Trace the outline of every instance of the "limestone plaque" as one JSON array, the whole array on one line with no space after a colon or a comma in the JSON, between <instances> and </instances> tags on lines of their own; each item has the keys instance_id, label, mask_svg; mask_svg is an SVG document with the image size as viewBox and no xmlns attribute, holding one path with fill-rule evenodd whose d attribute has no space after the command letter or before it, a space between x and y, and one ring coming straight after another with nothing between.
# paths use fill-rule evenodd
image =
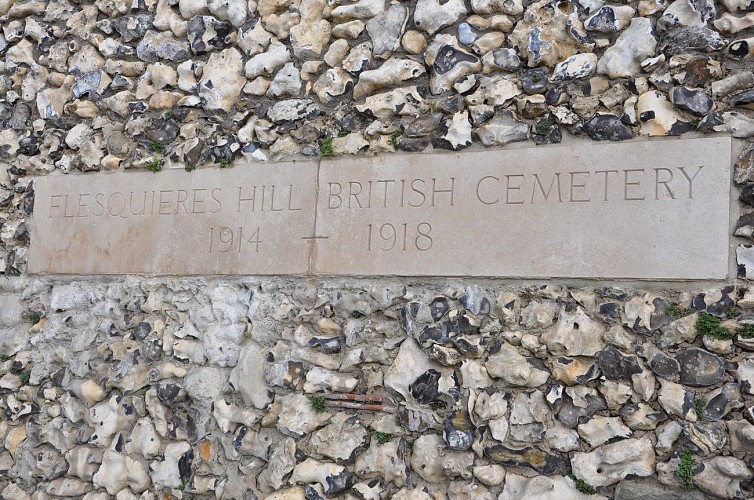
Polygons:
<instances>
[{"instance_id":1,"label":"limestone plaque","mask_svg":"<svg viewBox=\"0 0 754 500\"><path fill-rule=\"evenodd\" d=\"M151 274L305 274L309 268L310 240L302 239L312 235L317 163L306 163L252 164L226 170L208 169L189 173L181 170L152 173L148 172L89 175L49 176L36 180L35 201L28 272L115 274L126 273Z\"/></svg>"},{"instance_id":2,"label":"limestone plaque","mask_svg":"<svg viewBox=\"0 0 754 500\"><path fill-rule=\"evenodd\" d=\"M320 163L317 233L328 238L319 241L314 271L318 274L378 274L458 276L646 278L657 279L721 279L727 276L731 139L727 137L606 144L583 143L575 147L563 146L452 154L352 159Z\"/></svg>"},{"instance_id":3,"label":"limestone plaque","mask_svg":"<svg viewBox=\"0 0 754 500\"><path fill-rule=\"evenodd\" d=\"M713 138L642 141L613 144L585 142L576 145L474 152L351 158L317 162L237 165L234 169L53 176L37 179L28 272L78 274L218 274L476 276L533 278L724 279L728 273L728 248L731 139Z\"/></svg>"}]
</instances>

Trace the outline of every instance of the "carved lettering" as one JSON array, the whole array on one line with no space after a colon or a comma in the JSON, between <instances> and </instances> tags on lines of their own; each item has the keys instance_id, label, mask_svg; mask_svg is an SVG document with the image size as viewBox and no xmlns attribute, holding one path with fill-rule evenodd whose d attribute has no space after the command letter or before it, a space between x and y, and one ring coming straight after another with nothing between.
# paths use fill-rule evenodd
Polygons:
<instances>
[{"instance_id":1,"label":"carved lettering","mask_svg":"<svg viewBox=\"0 0 754 500\"><path fill-rule=\"evenodd\" d=\"M482 183L489 184L485 181L494 181L495 186L499 182L499 178L494 176L489 176L489 175L481 178L478 182L476 188L476 195L478 200L482 203L486 205L493 205L499 202L499 196L495 196L493 200L493 195L482 197L480 190Z\"/></svg>"},{"instance_id":2,"label":"carved lettering","mask_svg":"<svg viewBox=\"0 0 754 500\"><path fill-rule=\"evenodd\" d=\"M603 182L604 190L604 194L603 201L608 201L608 190L609 176L612 172L617 175L619 174L619 170L597 170L594 174L604 174L604 184Z\"/></svg>"},{"instance_id":3,"label":"carved lettering","mask_svg":"<svg viewBox=\"0 0 754 500\"><path fill-rule=\"evenodd\" d=\"M688 183L688 198L693 200L693 181L701 171L703 168L703 166L698 166L696 172L691 176L686 172L685 167L679 167L679 169Z\"/></svg>"},{"instance_id":4,"label":"carved lettering","mask_svg":"<svg viewBox=\"0 0 754 500\"><path fill-rule=\"evenodd\" d=\"M535 199L537 185L544 201L547 201L552 190L555 185L557 188L558 202L562 202L562 198L560 186L560 173L556 172L553 176L548 188L547 192L545 192L542 184L539 177L539 174L533 174L534 181L532 191L531 203L534 203Z\"/></svg>"},{"instance_id":5,"label":"carved lettering","mask_svg":"<svg viewBox=\"0 0 754 500\"><path fill-rule=\"evenodd\" d=\"M524 175L520 174L512 174L510 175L506 175L506 204L523 204L524 202L523 198L517 200L513 200L511 196L520 196L521 187L520 180L524 179Z\"/></svg>"},{"instance_id":6,"label":"carved lettering","mask_svg":"<svg viewBox=\"0 0 754 500\"><path fill-rule=\"evenodd\" d=\"M455 178L451 176L450 181L450 187L447 189L439 189L437 186L437 179L432 177L432 207L436 207L436 194L449 194L449 206L454 206L454 200Z\"/></svg>"},{"instance_id":7,"label":"carved lettering","mask_svg":"<svg viewBox=\"0 0 754 500\"><path fill-rule=\"evenodd\" d=\"M638 201L646 199L644 195L638 196L634 190L640 188L644 175L644 169L624 169L624 200L629 201ZM635 173L641 173L641 180L629 180L630 175ZM631 194L629 194L629 190L632 190ZM636 179L637 175L632 177Z\"/></svg>"},{"instance_id":8,"label":"carved lettering","mask_svg":"<svg viewBox=\"0 0 754 500\"><path fill-rule=\"evenodd\" d=\"M570 197L569 201L574 202L588 202L592 199L590 197L582 198L586 189L586 183L591 173L584 171L577 171L575 172L569 172L570 178ZM584 176L587 178L576 178L580 176ZM577 193L578 189L583 191L581 193Z\"/></svg>"},{"instance_id":9,"label":"carved lettering","mask_svg":"<svg viewBox=\"0 0 754 500\"><path fill-rule=\"evenodd\" d=\"M666 193L671 199L675 199L675 194L671 188L667 185L673 180L673 173L671 169L665 168L654 168L655 174L655 200L660 199L660 190L659 186L663 185L664 189L663 193ZM661 180L661 173L666 176L665 180Z\"/></svg>"}]
</instances>

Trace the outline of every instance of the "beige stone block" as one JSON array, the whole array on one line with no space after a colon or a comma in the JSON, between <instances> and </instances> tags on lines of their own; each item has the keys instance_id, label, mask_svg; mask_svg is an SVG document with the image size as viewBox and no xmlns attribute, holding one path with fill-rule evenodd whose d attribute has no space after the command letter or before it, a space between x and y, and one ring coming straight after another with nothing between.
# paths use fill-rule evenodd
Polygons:
<instances>
[{"instance_id":1,"label":"beige stone block","mask_svg":"<svg viewBox=\"0 0 754 500\"><path fill-rule=\"evenodd\" d=\"M35 180L36 194L28 268L31 273L94 274L306 274L312 240L306 239L312 235L317 164L313 162L268 164L236 162L235 167L227 169L202 169L189 173L181 170L129 173L124 172L89 175L52 175Z\"/></svg>"},{"instance_id":2,"label":"beige stone block","mask_svg":"<svg viewBox=\"0 0 754 500\"><path fill-rule=\"evenodd\" d=\"M328 238L318 240L315 274L526 277L530 278L723 279L728 274L729 204L731 141L729 137L608 143L582 142L575 145L448 154L386 156L374 158L350 158L320 163L317 233Z\"/></svg>"}]
</instances>

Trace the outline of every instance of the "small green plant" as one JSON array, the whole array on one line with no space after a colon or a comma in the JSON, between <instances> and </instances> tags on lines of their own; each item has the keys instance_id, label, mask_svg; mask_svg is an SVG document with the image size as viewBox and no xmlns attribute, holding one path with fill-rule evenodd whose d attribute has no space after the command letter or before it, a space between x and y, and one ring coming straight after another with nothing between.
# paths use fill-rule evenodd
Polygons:
<instances>
[{"instance_id":1,"label":"small green plant","mask_svg":"<svg viewBox=\"0 0 754 500\"><path fill-rule=\"evenodd\" d=\"M146 168L151 171L156 173L157 172L161 170L161 167L159 159L155 158L151 158L146 164Z\"/></svg>"},{"instance_id":2,"label":"small green plant","mask_svg":"<svg viewBox=\"0 0 754 500\"><path fill-rule=\"evenodd\" d=\"M535 131L537 135L547 136L552 129L554 123L547 119L544 119L537 122Z\"/></svg>"},{"instance_id":3,"label":"small green plant","mask_svg":"<svg viewBox=\"0 0 754 500\"><path fill-rule=\"evenodd\" d=\"M684 489L689 490L693 490L694 488L693 478L694 472L693 472L696 465L696 461L691 450L683 450L680 454L680 463L676 471L676 475L682 480Z\"/></svg>"},{"instance_id":4,"label":"small green plant","mask_svg":"<svg viewBox=\"0 0 754 500\"><path fill-rule=\"evenodd\" d=\"M196 165L192 163L186 163L184 168L186 172L191 172L195 170L196 169Z\"/></svg>"},{"instance_id":5,"label":"small green plant","mask_svg":"<svg viewBox=\"0 0 754 500\"><path fill-rule=\"evenodd\" d=\"M12 356L4 354L0 354L0 361L5 362L10 360L11 358L12 360Z\"/></svg>"},{"instance_id":6,"label":"small green plant","mask_svg":"<svg viewBox=\"0 0 754 500\"><path fill-rule=\"evenodd\" d=\"M705 312L701 312L695 324L697 334L703 335L713 339L721 340L725 340L730 337L730 333L728 330L721 326L721 319Z\"/></svg>"},{"instance_id":7,"label":"small green plant","mask_svg":"<svg viewBox=\"0 0 754 500\"><path fill-rule=\"evenodd\" d=\"M179 488L181 491L185 491L186 488L190 482L191 478L191 476L187 477L188 478L183 479L179 487Z\"/></svg>"},{"instance_id":8,"label":"small green plant","mask_svg":"<svg viewBox=\"0 0 754 500\"><path fill-rule=\"evenodd\" d=\"M327 398L321 397L317 397L311 396L309 399L312 409L317 413L322 413L326 411L325 403Z\"/></svg>"},{"instance_id":9,"label":"small green plant","mask_svg":"<svg viewBox=\"0 0 754 500\"><path fill-rule=\"evenodd\" d=\"M221 158L219 164L219 168L223 169L232 167L233 166L231 161L227 158Z\"/></svg>"},{"instance_id":10,"label":"small green plant","mask_svg":"<svg viewBox=\"0 0 754 500\"><path fill-rule=\"evenodd\" d=\"M398 139L402 136L402 132L399 130L394 130L390 135L390 140L393 146L397 148Z\"/></svg>"},{"instance_id":11,"label":"small green plant","mask_svg":"<svg viewBox=\"0 0 754 500\"><path fill-rule=\"evenodd\" d=\"M740 326L736 331L739 336L744 339L749 339L754 338L754 325L747 325Z\"/></svg>"},{"instance_id":12,"label":"small green plant","mask_svg":"<svg viewBox=\"0 0 754 500\"><path fill-rule=\"evenodd\" d=\"M706 405L706 401L705 400L700 398L696 398L694 401L695 409L698 419L702 419L704 409Z\"/></svg>"},{"instance_id":13,"label":"small green plant","mask_svg":"<svg viewBox=\"0 0 754 500\"><path fill-rule=\"evenodd\" d=\"M34 325L38 323L41 319L41 314L37 312L33 312L30 318L32 324Z\"/></svg>"},{"instance_id":14,"label":"small green plant","mask_svg":"<svg viewBox=\"0 0 754 500\"><path fill-rule=\"evenodd\" d=\"M734 307L730 308L726 313L727 318L731 319L735 318L741 314L741 312L738 308Z\"/></svg>"},{"instance_id":15,"label":"small green plant","mask_svg":"<svg viewBox=\"0 0 754 500\"><path fill-rule=\"evenodd\" d=\"M159 142L155 141L150 141L149 146L151 151L157 153L163 153L164 151L164 145Z\"/></svg>"},{"instance_id":16,"label":"small green plant","mask_svg":"<svg viewBox=\"0 0 754 500\"><path fill-rule=\"evenodd\" d=\"M393 435L389 433L380 432L375 430L372 434L374 438L375 439L381 444L385 444L393 439Z\"/></svg>"},{"instance_id":17,"label":"small green plant","mask_svg":"<svg viewBox=\"0 0 754 500\"><path fill-rule=\"evenodd\" d=\"M698 128L698 127L700 123L700 119L699 118L695 118L691 120L690 120L689 124L695 129Z\"/></svg>"},{"instance_id":18,"label":"small green plant","mask_svg":"<svg viewBox=\"0 0 754 500\"><path fill-rule=\"evenodd\" d=\"M406 440L406 446L407 446L409 450L413 450L414 446L414 440Z\"/></svg>"},{"instance_id":19,"label":"small green plant","mask_svg":"<svg viewBox=\"0 0 754 500\"><path fill-rule=\"evenodd\" d=\"M168 110L163 114L164 119L168 120L177 121L177 117L175 115L172 110Z\"/></svg>"},{"instance_id":20,"label":"small green plant","mask_svg":"<svg viewBox=\"0 0 754 500\"><path fill-rule=\"evenodd\" d=\"M584 480L576 477L574 474L569 474L569 476L575 483L576 489L583 494L587 495L591 495L596 494L596 489L591 485Z\"/></svg>"},{"instance_id":21,"label":"small green plant","mask_svg":"<svg viewBox=\"0 0 754 500\"><path fill-rule=\"evenodd\" d=\"M338 137L344 137L350 134L351 133L350 131L342 130L338 133Z\"/></svg>"},{"instance_id":22,"label":"small green plant","mask_svg":"<svg viewBox=\"0 0 754 500\"><path fill-rule=\"evenodd\" d=\"M665 311L670 320L675 320L690 315L695 311L692 309L683 307L676 303L668 303L666 307Z\"/></svg>"},{"instance_id":23,"label":"small green plant","mask_svg":"<svg viewBox=\"0 0 754 500\"><path fill-rule=\"evenodd\" d=\"M26 369L20 373L19 377L22 384L24 386L28 385L30 380L31 374L31 368Z\"/></svg>"},{"instance_id":24,"label":"small green plant","mask_svg":"<svg viewBox=\"0 0 754 500\"><path fill-rule=\"evenodd\" d=\"M333 146L333 138L325 138L320 141L319 146L321 157L331 157L334 155Z\"/></svg>"}]
</instances>

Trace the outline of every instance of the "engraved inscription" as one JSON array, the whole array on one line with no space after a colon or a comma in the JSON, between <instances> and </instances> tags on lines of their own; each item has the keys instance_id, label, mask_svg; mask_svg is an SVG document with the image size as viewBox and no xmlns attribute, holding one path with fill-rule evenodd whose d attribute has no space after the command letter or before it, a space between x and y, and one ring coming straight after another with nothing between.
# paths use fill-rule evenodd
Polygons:
<instances>
[{"instance_id":1,"label":"engraved inscription","mask_svg":"<svg viewBox=\"0 0 754 500\"><path fill-rule=\"evenodd\" d=\"M638 278L649 277L695 279L727 276L727 242L728 180L730 148L729 138L659 141L630 144L592 144L571 148L551 148L371 159L345 159L323 163L320 170L317 229L331 236L316 243L314 273L355 274L462 275L540 277L552 276ZM720 219L701 225L699 220Z\"/></svg>"},{"instance_id":2,"label":"engraved inscription","mask_svg":"<svg viewBox=\"0 0 754 500\"><path fill-rule=\"evenodd\" d=\"M368 233L367 240L367 252L372 251L373 239L379 240L375 244L375 248L384 251L388 251L399 249L405 252L410 249L415 249L422 252L430 249L432 245L431 231L432 225L426 222L421 222L412 227L409 232L409 223L405 223L399 224L386 223L376 226L373 223L367 224Z\"/></svg>"},{"instance_id":3,"label":"engraved inscription","mask_svg":"<svg viewBox=\"0 0 754 500\"><path fill-rule=\"evenodd\" d=\"M313 233L315 198L316 163L274 165L248 164L229 173L206 170L193 172L126 173L91 176L46 177L37 180L35 216L32 227L34 241L30 258L30 269L34 272L93 273L221 274L305 274L309 267L309 249L300 243L300 236ZM68 257L81 254L81 259Z\"/></svg>"},{"instance_id":4,"label":"engraved inscription","mask_svg":"<svg viewBox=\"0 0 754 500\"><path fill-rule=\"evenodd\" d=\"M231 171L206 170L79 175L51 175L35 180L35 208L28 268L30 272L81 273L347 275L494 276L531 278L570 277L682 279L722 279L727 276L730 157L730 138L646 141L615 144L582 143L577 147L549 147L476 152L390 156L374 158L346 157L319 163L244 164Z\"/></svg>"}]
</instances>

